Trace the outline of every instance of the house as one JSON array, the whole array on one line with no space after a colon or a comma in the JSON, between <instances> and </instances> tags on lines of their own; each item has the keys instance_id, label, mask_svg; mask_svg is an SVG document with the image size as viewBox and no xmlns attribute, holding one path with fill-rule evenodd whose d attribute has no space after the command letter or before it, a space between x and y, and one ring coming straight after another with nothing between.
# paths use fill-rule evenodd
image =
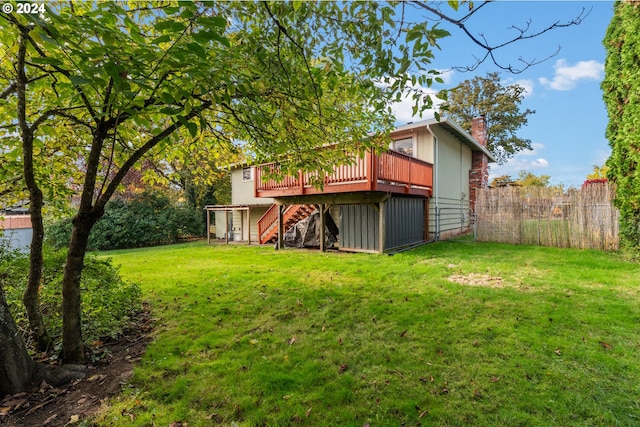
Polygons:
<instances>
[{"instance_id":1,"label":"house","mask_svg":"<svg viewBox=\"0 0 640 427\"><path fill-rule=\"evenodd\" d=\"M283 232L297 221L308 216L314 209L325 214L319 216L322 223L330 217L338 228L338 246L340 250L380 253L469 232L471 227L476 188L488 187L488 163L496 160L486 148L486 123L484 117L473 119L471 135L450 119L427 120L400 126L390 134L393 140L387 152L379 154L369 152L357 157L352 165L337 166L334 173L324 177L324 186L321 190L310 184L310 174L300 173L296 176L288 176L280 181L262 179L263 172L277 167L272 164L255 166L241 165L232 170L232 204L225 206L207 206L207 219L211 222L211 212L216 212L216 224L230 223L232 235L228 230L224 233L226 239L264 243L276 240L281 247Z\"/></svg>"},{"instance_id":2,"label":"house","mask_svg":"<svg viewBox=\"0 0 640 427\"><path fill-rule=\"evenodd\" d=\"M32 238L33 233L30 214L27 209L21 208L10 208L8 209L0 210L0 246L5 246L11 250L28 251Z\"/></svg>"}]
</instances>

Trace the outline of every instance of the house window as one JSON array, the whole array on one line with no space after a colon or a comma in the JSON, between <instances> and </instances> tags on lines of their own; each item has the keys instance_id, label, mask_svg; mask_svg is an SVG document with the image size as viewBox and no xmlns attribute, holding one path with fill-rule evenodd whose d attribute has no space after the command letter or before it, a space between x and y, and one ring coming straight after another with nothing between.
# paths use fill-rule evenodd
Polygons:
<instances>
[{"instance_id":1,"label":"house window","mask_svg":"<svg viewBox=\"0 0 640 427\"><path fill-rule=\"evenodd\" d=\"M413 137L408 137L410 138L405 138L396 140L392 142L390 148L403 154L411 156L414 156L414 148Z\"/></svg>"},{"instance_id":2,"label":"house window","mask_svg":"<svg viewBox=\"0 0 640 427\"><path fill-rule=\"evenodd\" d=\"M242 178L243 182L252 181L253 181L253 168L249 167L245 167L247 168L243 168L242 173Z\"/></svg>"}]
</instances>

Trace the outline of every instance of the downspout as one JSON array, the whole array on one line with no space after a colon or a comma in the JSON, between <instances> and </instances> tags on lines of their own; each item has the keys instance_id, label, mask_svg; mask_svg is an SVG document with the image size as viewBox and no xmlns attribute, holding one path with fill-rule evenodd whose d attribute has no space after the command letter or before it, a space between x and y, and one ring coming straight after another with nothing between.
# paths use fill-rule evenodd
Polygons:
<instances>
[{"instance_id":1,"label":"downspout","mask_svg":"<svg viewBox=\"0 0 640 427\"><path fill-rule=\"evenodd\" d=\"M435 211L435 223L434 240L437 241L439 240L440 230L440 224L439 201L439 177L438 179L439 172L438 167L439 169L438 138L432 131L429 124L426 129L428 133L432 136L434 143L434 175L433 179L434 185L433 197L435 204L434 213Z\"/></svg>"}]
</instances>

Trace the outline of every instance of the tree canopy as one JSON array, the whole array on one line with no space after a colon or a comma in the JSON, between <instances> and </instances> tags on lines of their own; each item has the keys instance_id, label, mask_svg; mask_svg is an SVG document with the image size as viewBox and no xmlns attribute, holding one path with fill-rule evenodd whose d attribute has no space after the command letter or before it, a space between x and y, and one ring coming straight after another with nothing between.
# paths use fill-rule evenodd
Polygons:
<instances>
[{"instance_id":1,"label":"tree canopy","mask_svg":"<svg viewBox=\"0 0 640 427\"><path fill-rule=\"evenodd\" d=\"M608 177L616 186L616 194L614 202L620 211L620 229L621 247L638 256L640 252L640 128L637 123L640 112L640 44L637 39L640 29L640 3L628 1L617 1L614 7L614 14L603 42L607 52L605 63L605 77L601 85L609 119L606 135L612 150L611 154L606 163Z\"/></svg>"},{"instance_id":2,"label":"tree canopy","mask_svg":"<svg viewBox=\"0 0 640 427\"><path fill-rule=\"evenodd\" d=\"M81 361L83 357L79 315L80 298L79 283L88 235L127 173L145 156L167 156L197 136L206 135L197 144L214 147L240 144L259 161L279 161L282 171L327 170L337 162L349 161L349 153L382 143L379 139L367 137L372 129L389 130L393 121L389 104L410 80L426 87L434 82L436 72L427 68L439 38L448 34L434 26L407 28L390 5L282 2L154 3L87 2L50 4L45 15L1 14L4 30L0 38L4 58L0 66L0 114L5 132L2 151L28 161L36 151L50 150L50 157L82 172L75 183L80 191L63 283L64 305L63 356L66 361ZM70 175L46 173L51 161L32 161L33 183L50 181L70 183ZM416 102L425 108L431 106L431 98L417 93ZM337 142L341 145L317 152L315 148ZM60 135L73 135L72 141L65 141ZM409 68L422 74L409 76ZM399 40L398 52L392 49Z\"/></svg>"},{"instance_id":3,"label":"tree canopy","mask_svg":"<svg viewBox=\"0 0 640 427\"><path fill-rule=\"evenodd\" d=\"M487 135L487 147L494 156L499 164L504 163L518 152L524 150L531 149L531 141L517 136L517 131L527 124L529 115L536 112L529 109L521 111L520 106L525 94L525 88L517 84L503 85L498 72L492 72L483 77L479 76L463 82L451 91L447 102L444 107L446 113L466 130L470 132L472 119L481 115L485 115Z\"/></svg>"}]
</instances>

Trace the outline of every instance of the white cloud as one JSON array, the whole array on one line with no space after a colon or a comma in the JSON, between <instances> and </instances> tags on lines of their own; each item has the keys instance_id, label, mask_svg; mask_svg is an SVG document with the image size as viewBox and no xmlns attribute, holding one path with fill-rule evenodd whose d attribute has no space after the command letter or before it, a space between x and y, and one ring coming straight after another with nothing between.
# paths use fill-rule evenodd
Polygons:
<instances>
[{"instance_id":1,"label":"white cloud","mask_svg":"<svg viewBox=\"0 0 640 427\"><path fill-rule=\"evenodd\" d=\"M548 161L546 159L542 158L538 158L533 161L530 162L531 168L532 169L544 169L549 167L550 165Z\"/></svg>"},{"instance_id":2,"label":"white cloud","mask_svg":"<svg viewBox=\"0 0 640 427\"><path fill-rule=\"evenodd\" d=\"M418 115L413 116L413 107L415 102L412 98L411 94L407 92L400 102L393 103L391 107L398 124L406 124L406 123L429 119L434 117L434 113L437 111L439 106L443 101L435 97L437 92L430 89L420 88L421 92L424 94L430 93L435 108L428 109L422 112L422 118Z\"/></svg>"},{"instance_id":3,"label":"white cloud","mask_svg":"<svg viewBox=\"0 0 640 427\"><path fill-rule=\"evenodd\" d=\"M434 117L434 113L438 110L443 101L436 97L439 91L446 88L450 85L455 73L453 70L437 70L441 73L437 76L443 80L443 83L434 82L433 86L430 88L418 85L412 85L410 90L405 90L404 95L399 102L392 103L391 107L396 119L396 123L400 124L404 124ZM435 107L427 110L422 113L422 117L413 115L413 107L415 102L412 98L413 91L426 95L430 95ZM383 87L390 85L386 83L375 83Z\"/></svg>"},{"instance_id":4,"label":"white cloud","mask_svg":"<svg viewBox=\"0 0 640 427\"><path fill-rule=\"evenodd\" d=\"M550 168L550 162L540 154L546 149L542 143L532 143L532 150L523 151L519 153L504 164L503 165L491 164L490 169L490 180L498 176L509 175L514 178L516 178L521 170L525 170L534 172Z\"/></svg>"},{"instance_id":5,"label":"white cloud","mask_svg":"<svg viewBox=\"0 0 640 427\"><path fill-rule=\"evenodd\" d=\"M509 78L504 81L504 85L511 85L516 84L520 86L524 89L523 94L522 94L525 98L532 95L534 91L535 83L532 79L522 79L516 80Z\"/></svg>"},{"instance_id":6,"label":"white cloud","mask_svg":"<svg viewBox=\"0 0 640 427\"><path fill-rule=\"evenodd\" d=\"M601 80L604 72L604 65L596 60L584 61L580 61L573 65L569 65L565 59L560 59L554 64L555 74L552 80L543 77L539 78L539 82L544 86L549 89L560 91L566 91L575 88L578 82L586 80Z\"/></svg>"},{"instance_id":7,"label":"white cloud","mask_svg":"<svg viewBox=\"0 0 640 427\"><path fill-rule=\"evenodd\" d=\"M532 149L524 151L518 153L518 156L538 156L540 152L544 150L545 148L544 144L538 143L531 143Z\"/></svg>"}]
</instances>

